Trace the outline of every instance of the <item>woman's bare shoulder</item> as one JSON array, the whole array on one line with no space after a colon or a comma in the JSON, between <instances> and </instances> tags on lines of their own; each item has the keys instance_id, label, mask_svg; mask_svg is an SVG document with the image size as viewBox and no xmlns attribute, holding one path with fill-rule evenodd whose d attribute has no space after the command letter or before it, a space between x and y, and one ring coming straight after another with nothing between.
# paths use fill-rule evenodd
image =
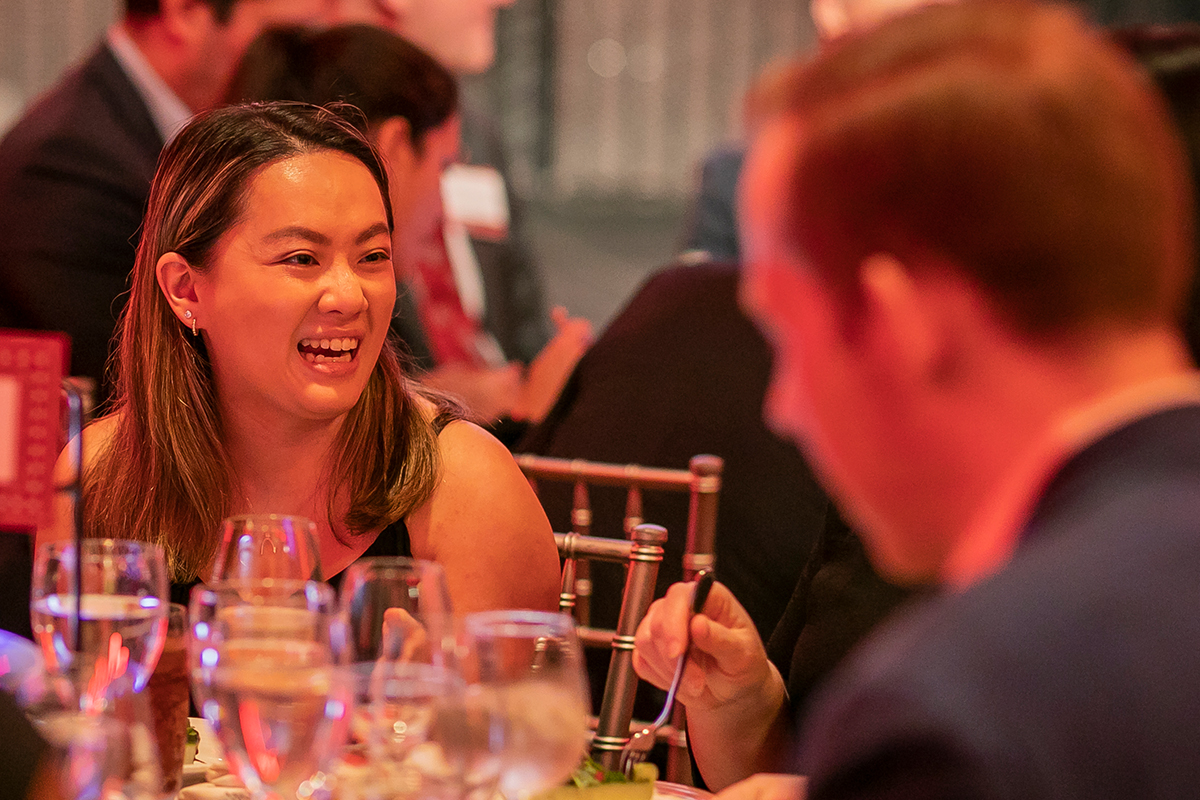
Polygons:
<instances>
[{"instance_id":1,"label":"woman's bare shoulder","mask_svg":"<svg viewBox=\"0 0 1200 800\"><path fill-rule=\"evenodd\" d=\"M82 433L84 468L91 466L111 446L120 422L120 413L114 413L100 418L88 424ZM56 496L52 522L38 529L37 542L52 541L68 538L73 535L73 515L68 497L60 492ZM66 487L73 483L79 472L75 457L75 445L72 440L60 453L54 469L54 482L57 487Z\"/></svg>"},{"instance_id":2,"label":"woman's bare shoulder","mask_svg":"<svg viewBox=\"0 0 1200 800\"><path fill-rule=\"evenodd\" d=\"M94 420L84 430L84 439L83 446L85 462L89 462L109 447L122 419L122 412L115 412Z\"/></svg>"},{"instance_id":3,"label":"woman's bare shoulder","mask_svg":"<svg viewBox=\"0 0 1200 800\"><path fill-rule=\"evenodd\" d=\"M508 450L488 432L466 420L450 422L438 436L443 472L432 499L407 517L414 555L440 562L446 571L456 609L465 612L490 608L553 608L558 589L558 558L550 526L534 493Z\"/></svg>"}]
</instances>

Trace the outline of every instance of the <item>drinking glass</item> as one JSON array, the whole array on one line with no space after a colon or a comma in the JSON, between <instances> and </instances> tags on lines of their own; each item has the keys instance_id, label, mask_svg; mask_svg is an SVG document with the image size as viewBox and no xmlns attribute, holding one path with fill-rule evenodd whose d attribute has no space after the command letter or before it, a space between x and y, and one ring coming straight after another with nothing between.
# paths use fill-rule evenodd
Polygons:
<instances>
[{"instance_id":1,"label":"drinking glass","mask_svg":"<svg viewBox=\"0 0 1200 800\"><path fill-rule=\"evenodd\" d=\"M454 670L454 634L448 589L442 568L436 563L400 557L361 558L347 569L341 580L340 605L350 625L350 657L356 697L349 742L338 766L339 794L359 794L353 787L373 784L407 786L420 777L406 761L415 748L427 742L435 707L461 682Z\"/></svg>"},{"instance_id":2,"label":"drinking glass","mask_svg":"<svg viewBox=\"0 0 1200 800\"><path fill-rule=\"evenodd\" d=\"M423 800L492 800L504 765L507 719L501 697L493 686L478 684L468 685L454 669L423 664L398 664L384 676L378 676L371 684L371 713L376 722L370 748L369 764L375 768L366 774L389 797L419 797ZM379 723L392 720L390 729Z\"/></svg>"},{"instance_id":3,"label":"drinking glass","mask_svg":"<svg viewBox=\"0 0 1200 800\"><path fill-rule=\"evenodd\" d=\"M467 656L463 664L468 680L497 691L507 721L499 789L509 800L516 800L563 783L578 766L584 754L587 732L588 693L581 652L572 617L562 614L528 611L491 611L467 615L463 621L463 641Z\"/></svg>"},{"instance_id":4,"label":"drinking glass","mask_svg":"<svg viewBox=\"0 0 1200 800\"><path fill-rule=\"evenodd\" d=\"M437 563L401 557L377 557L360 559L347 568L341 583L340 604L350 624L351 662L358 663L384 661L453 666L454 636L451 605L443 569Z\"/></svg>"},{"instance_id":5,"label":"drinking glass","mask_svg":"<svg viewBox=\"0 0 1200 800\"><path fill-rule=\"evenodd\" d=\"M164 796L157 748L152 728L149 692L134 692L131 687L132 675L125 673L105 685L103 702L94 702L89 710L83 711L68 682L61 680L45 685L37 697L26 697L25 712L44 740L50 744L48 764L57 778L58 788L66 800L158 800Z\"/></svg>"},{"instance_id":6,"label":"drinking glass","mask_svg":"<svg viewBox=\"0 0 1200 800\"><path fill-rule=\"evenodd\" d=\"M206 609L207 617L192 621L193 636L200 627L204 638L191 643L193 678L201 690L203 715L213 727L234 771L256 800L271 797L291 797L320 770L327 758L338 750L347 730L351 699L350 682L343 666L347 650L346 627L331 587L315 581L274 581L269 584L195 588L192 606Z\"/></svg>"},{"instance_id":7,"label":"drinking glass","mask_svg":"<svg viewBox=\"0 0 1200 800\"><path fill-rule=\"evenodd\" d=\"M189 699L189 676L187 662L186 638L188 625L187 610L184 606L172 603L168 608L167 629L164 646L156 667L151 675L147 689L163 779L162 794L171 797L181 788L183 760L188 725Z\"/></svg>"},{"instance_id":8,"label":"drinking glass","mask_svg":"<svg viewBox=\"0 0 1200 800\"><path fill-rule=\"evenodd\" d=\"M74 542L43 543L36 551L31 594L31 611L33 630L49 672L69 680L84 711L103 703L111 696L110 686L127 673L132 681L119 684L140 692L149 680L163 647L167 622L167 580L163 550L147 542L105 539L85 539L78 554Z\"/></svg>"},{"instance_id":9,"label":"drinking glass","mask_svg":"<svg viewBox=\"0 0 1200 800\"><path fill-rule=\"evenodd\" d=\"M222 524L222 543L218 549L209 583L214 586L226 583L259 583L264 580L322 580L322 574L316 542L316 525L304 517L271 514L234 516L224 520Z\"/></svg>"}]
</instances>

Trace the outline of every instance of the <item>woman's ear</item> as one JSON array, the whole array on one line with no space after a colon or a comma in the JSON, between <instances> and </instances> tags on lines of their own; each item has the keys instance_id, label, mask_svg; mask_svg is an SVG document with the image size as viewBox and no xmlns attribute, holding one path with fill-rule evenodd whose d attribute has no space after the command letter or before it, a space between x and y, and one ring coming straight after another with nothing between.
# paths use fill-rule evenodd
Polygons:
<instances>
[{"instance_id":1,"label":"woman's ear","mask_svg":"<svg viewBox=\"0 0 1200 800\"><path fill-rule=\"evenodd\" d=\"M181 255L175 252L168 252L161 256L156 265L156 274L157 282L168 304L181 323L194 331L201 320L200 302L196 289L196 274L187 260Z\"/></svg>"}]
</instances>

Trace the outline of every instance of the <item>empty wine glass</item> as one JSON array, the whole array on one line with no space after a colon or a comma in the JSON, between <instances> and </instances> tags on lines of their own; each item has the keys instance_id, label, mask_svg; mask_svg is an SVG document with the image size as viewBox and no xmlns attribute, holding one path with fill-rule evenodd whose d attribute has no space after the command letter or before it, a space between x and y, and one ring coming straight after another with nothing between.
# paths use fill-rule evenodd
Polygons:
<instances>
[{"instance_id":1,"label":"empty wine glass","mask_svg":"<svg viewBox=\"0 0 1200 800\"><path fill-rule=\"evenodd\" d=\"M232 516L222 522L222 543L218 549L209 583L214 586L224 583L256 583L265 580L322 580L322 574L316 540L316 525L304 517L271 514Z\"/></svg>"},{"instance_id":2,"label":"empty wine glass","mask_svg":"<svg viewBox=\"0 0 1200 800\"><path fill-rule=\"evenodd\" d=\"M434 706L458 678L454 671L454 632L447 584L442 569L436 563L400 557L363 558L351 565L341 578L340 605L350 625L350 649L356 701L350 737L338 768L340 794L357 794L353 787L373 784L408 785L416 776L406 764L415 747L426 742Z\"/></svg>"},{"instance_id":3,"label":"empty wine glass","mask_svg":"<svg viewBox=\"0 0 1200 800\"><path fill-rule=\"evenodd\" d=\"M584 754L587 732L588 697L582 656L573 620L567 615L529 611L491 611L467 615L463 621L463 640L468 657L463 664L468 679L497 690L506 720L505 741L499 789L509 800L516 800L563 783L578 766Z\"/></svg>"},{"instance_id":4,"label":"empty wine glass","mask_svg":"<svg viewBox=\"0 0 1200 800\"><path fill-rule=\"evenodd\" d=\"M482 684L468 685L454 669L423 664L398 664L384 676L377 676L371 686L371 709L377 735L372 738L369 763L375 768L366 775L389 796L410 796L430 800L492 800L504 765L507 719L502 699L494 687ZM391 728L378 724L391 720Z\"/></svg>"},{"instance_id":5,"label":"empty wine glass","mask_svg":"<svg viewBox=\"0 0 1200 800\"><path fill-rule=\"evenodd\" d=\"M203 715L214 729L235 772L256 800L278 796L291 797L319 771L327 757L336 752L345 736L351 701L349 680L342 666L346 653L346 628L332 588L315 581L273 581L268 584L197 588L193 595L208 598L208 616L192 623L193 636L202 622L206 639L192 642L193 678L201 690Z\"/></svg>"},{"instance_id":6,"label":"empty wine glass","mask_svg":"<svg viewBox=\"0 0 1200 800\"><path fill-rule=\"evenodd\" d=\"M167 618L167 582L164 555L158 546L145 542L105 539L85 539L78 554L74 542L43 543L36 551L31 594L31 615L35 638L40 646L47 670L69 680L82 708L86 710L104 702L111 685L127 673L132 678L128 685L135 691L142 691L155 667L164 644Z\"/></svg>"}]
</instances>

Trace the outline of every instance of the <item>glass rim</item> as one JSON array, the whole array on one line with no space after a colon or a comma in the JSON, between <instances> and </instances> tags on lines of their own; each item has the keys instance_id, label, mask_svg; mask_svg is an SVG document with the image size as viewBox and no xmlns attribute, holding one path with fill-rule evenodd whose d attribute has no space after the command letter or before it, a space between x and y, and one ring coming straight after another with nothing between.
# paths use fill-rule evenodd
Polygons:
<instances>
[{"instance_id":1,"label":"glass rim","mask_svg":"<svg viewBox=\"0 0 1200 800\"><path fill-rule=\"evenodd\" d=\"M142 540L110 538L99 538L87 537L80 540L86 556L96 552L96 545L103 545L104 548L127 552L135 550L157 552L165 556L162 547L156 543ZM76 539L59 539L40 543L36 545L37 552L58 553L74 552Z\"/></svg>"},{"instance_id":2,"label":"glass rim","mask_svg":"<svg viewBox=\"0 0 1200 800\"><path fill-rule=\"evenodd\" d=\"M548 632L561 633L564 627L574 635L576 623L573 617L564 613L519 609L517 610L493 610L474 612L464 615L461 620L463 627L469 634L486 629L499 629L521 635L537 636Z\"/></svg>"},{"instance_id":3,"label":"glass rim","mask_svg":"<svg viewBox=\"0 0 1200 800\"><path fill-rule=\"evenodd\" d=\"M371 556L358 558L342 570L343 583L350 575L371 570L403 570L411 568L416 568L444 574L444 569L441 564L431 560L421 559L405 556Z\"/></svg>"},{"instance_id":4,"label":"glass rim","mask_svg":"<svg viewBox=\"0 0 1200 800\"><path fill-rule=\"evenodd\" d=\"M272 513L230 515L224 518L221 523L222 528L229 524L250 521L276 522L285 520L289 520L296 524L307 526L316 527L315 521L303 515Z\"/></svg>"},{"instance_id":5,"label":"glass rim","mask_svg":"<svg viewBox=\"0 0 1200 800\"><path fill-rule=\"evenodd\" d=\"M194 599L206 594L221 595L242 593L249 589L260 589L269 590L274 589L285 590L294 587L293 594L297 593L302 589L307 593L313 591L324 596L335 604L338 598L336 590L323 580L292 578L273 578L239 579L234 578L213 582L200 582L193 586L188 593L189 602L183 605L189 609Z\"/></svg>"}]
</instances>

